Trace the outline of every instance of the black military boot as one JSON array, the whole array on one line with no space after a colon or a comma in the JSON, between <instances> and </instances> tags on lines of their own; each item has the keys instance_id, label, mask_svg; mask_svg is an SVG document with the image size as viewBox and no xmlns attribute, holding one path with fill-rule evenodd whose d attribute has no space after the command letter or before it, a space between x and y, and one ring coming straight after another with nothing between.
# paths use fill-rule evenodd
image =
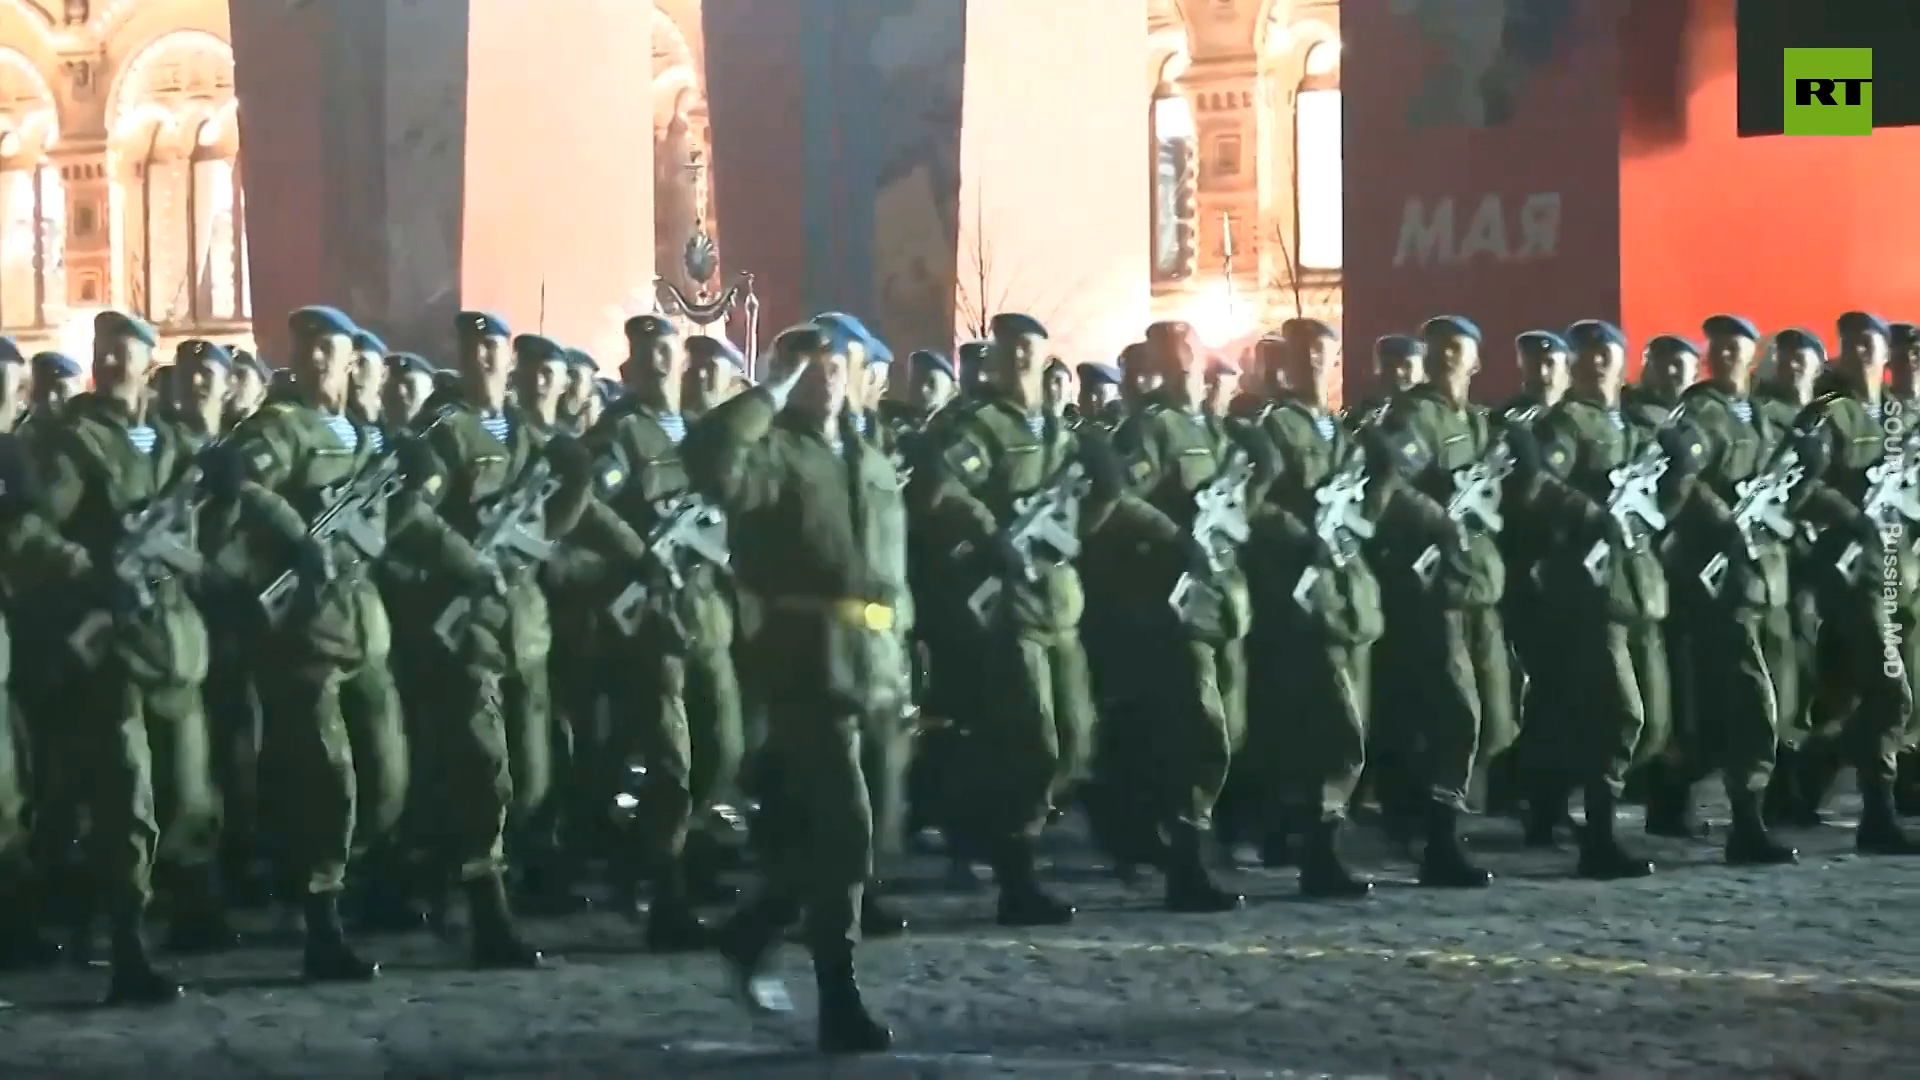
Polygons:
<instances>
[{"instance_id":1,"label":"black military boot","mask_svg":"<svg viewBox=\"0 0 1920 1080\"><path fill-rule=\"evenodd\" d=\"M1523 843L1530 848L1558 848L1561 829L1571 827L1571 818L1568 806L1570 794L1569 786L1555 776L1535 777L1527 801Z\"/></svg>"},{"instance_id":2,"label":"black military boot","mask_svg":"<svg viewBox=\"0 0 1920 1080\"><path fill-rule=\"evenodd\" d=\"M1843 765L1838 747L1829 739L1811 740L1802 748L1797 778L1798 798L1793 810L1794 818L1793 824L1798 827L1813 828L1825 823L1824 808Z\"/></svg>"},{"instance_id":3,"label":"black military boot","mask_svg":"<svg viewBox=\"0 0 1920 1080\"><path fill-rule=\"evenodd\" d=\"M681 861L689 895L699 904L727 904L738 900L739 890L724 880L723 876L730 862L729 851L715 836L705 830L696 830L689 835Z\"/></svg>"},{"instance_id":4,"label":"black military boot","mask_svg":"<svg viewBox=\"0 0 1920 1080\"><path fill-rule=\"evenodd\" d=\"M132 915L116 919L112 934L110 986L104 1002L110 1006L152 1006L177 1001L183 994L183 987L157 969L152 962L140 916Z\"/></svg>"},{"instance_id":5,"label":"black military boot","mask_svg":"<svg viewBox=\"0 0 1920 1080\"><path fill-rule=\"evenodd\" d=\"M471 965L479 970L525 970L539 967L542 962L541 953L529 945L520 937L514 924L502 878L496 874L466 883L465 889L468 903L471 941Z\"/></svg>"},{"instance_id":6,"label":"black military boot","mask_svg":"<svg viewBox=\"0 0 1920 1080\"><path fill-rule=\"evenodd\" d=\"M50 967L59 961L64 951L60 944L41 932L40 901L23 886L15 886L0 894L0 973L34 970Z\"/></svg>"},{"instance_id":7,"label":"black military boot","mask_svg":"<svg viewBox=\"0 0 1920 1080\"><path fill-rule=\"evenodd\" d=\"M901 936L907 929L909 921L878 892L881 883L876 881L869 884L863 894L860 918L862 938L881 939Z\"/></svg>"},{"instance_id":8,"label":"black military boot","mask_svg":"<svg viewBox=\"0 0 1920 1080\"><path fill-rule=\"evenodd\" d=\"M1204 861L1204 830L1183 823L1173 826L1165 884L1164 905L1169 912L1200 914L1220 913L1240 908L1244 903L1244 896L1220 888L1214 880Z\"/></svg>"},{"instance_id":9,"label":"black military boot","mask_svg":"<svg viewBox=\"0 0 1920 1080\"><path fill-rule=\"evenodd\" d=\"M589 910L592 906L592 899L578 888L578 868L555 846L547 846L530 857L525 873L519 877L515 891L515 907L529 917L562 918Z\"/></svg>"},{"instance_id":10,"label":"black military boot","mask_svg":"<svg viewBox=\"0 0 1920 1080\"><path fill-rule=\"evenodd\" d=\"M872 1017L864 1005L855 976L852 946L844 941L813 948L813 964L818 994L818 1047L824 1055L850 1055L881 1053L891 1048L892 1036L889 1028Z\"/></svg>"},{"instance_id":11,"label":"black military boot","mask_svg":"<svg viewBox=\"0 0 1920 1080\"><path fill-rule=\"evenodd\" d=\"M1578 876L1594 880L1613 880L1646 877L1654 872L1654 863L1628 851L1620 844L1615 831L1616 801L1610 789L1603 784L1590 784L1584 794L1586 823L1580 832L1580 852L1577 867Z\"/></svg>"},{"instance_id":12,"label":"black military boot","mask_svg":"<svg viewBox=\"0 0 1920 1080\"><path fill-rule=\"evenodd\" d=\"M1793 848L1779 842L1772 837L1763 816L1761 792L1743 792L1735 793L1732 799L1732 825L1725 847L1726 863L1735 866L1761 866L1790 864L1798 861L1798 852Z\"/></svg>"},{"instance_id":13,"label":"black military boot","mask_svg":"<svg viewBox=\"0 0 1920 1080\"><path fill-rule=\"evenodd\" d=\"M1681 767L1665 761L1657 761L1648 765L1646 771L1646 807L1645 830L1648 835L1673 839L1697 840L1706 838L1711 833L1696 817L1694 786Z\"/></svg>"},{"instance_id":14,"label":"black military boot","mask_svg":"<svg viewBox=\"0 0 1920 1080\"><path fill-rule=\"evenodd\" d=\"M1890 783L1884 779L1864 777L1860 778L1863 811L1856 833L1856 851L1869 855L1900 856L1920 855L1920 841L1906 834L1900 824L1894 804Z\"/></svg>"},{"instance_id":15,"label":"black military boot","mask_svg":"<svg viewBox=\"0 0 1920 1080\"><path fill-rule=\"evenodd\" d=\"M1492 880L1492 874L1469 859L1459 832L1459 809L1450 803L1436 800L1427 806L1426 839L1418 870L1418 884L1428 888L1465 889L1487 888Z\"/></svg>"},{"instance_id":16,"label":"black military boot","mask_svg":"<svg viewBox=\"0 0 1920 1080\"><path fill-rule=\"evenodd\" d=\"M372 981L379 973L378 965L364 960L355 953L345 939L337 894L324 893L308 895L304 904L305 943L303 957L302 974L307 981L317 983L354 983Z\"/></svg>"},{"instance_id":17,"label":"black military boot","mask_svg":"<svg viewBox=\"0 0 1920 1080\"><path fill-rule=\"evenodd\" d=\"M188 955L211 955L233 950L239 943L239 937L228 920L223 899L218 889L215 869L211 865L184 868L176 875L171 875L175 888L166 944L168 951Z\"/></svg>"},{"instance_id":18,"label":"black military boot","mask_svg":"<svg viewBox=\"0 0 1920 1080\"><path fill-rule=\"evenodd\" d=\"M728 968L729 987L747 1008L760 1013L784 1013L793 1011L793 1004L784 982L774 970L774 961L784 933L798 918L800 907L790 901L764 893L744 905L715 931L713 937L716 950Z\"/></svg>"},{"instance_id":19,"label":"black military boot","mask_svg":"<svg viewBox=\"0 0 1920 1080\"><path fill-rule=\"evenodd\" d=\"M694 909L678 860L672 860L666 868L656 876L646 918L645 943L650 952L662 954L702 951L711 944L710 935Z\"/></svg>"},{"instance_id":20,"label":"black military boot","mask_svg":"<svg viewBox=\"0 0 1920 1080\"><path fill-rule=\"evenodd\" d=\"M1800 751L1782 746L1777 751L1775 764L1762 800L1763 822L1771 828L1793 826L1793 809L1799 800L1799 775L1802 767Z\"/></svg>"},{"instance_id":21,"label":"black military boot","mask_svg":"<svg viewBox=\"0 0 1920 1080\"><path fill-rule=\"evenodd\" d=\"M1344 821L1338 819L1316 821L1307 831L1299 863L1300 871L1299 882L1302 895L1314 899L1352 899L1367 896L1373 889L1372 881L1352 875L1344 864L1338 849L1338 837Z\"/></svg>"},{"instance_id":22,"label":"black military boot","mask_svg":"<svg viewBox=\"0 0 1920 1080\"><path fill-rule=\"evenodd\" d=\"M1065 926L1075 915L1075 907L1054 898L1041 889L1036 878L1031 840L1016 836L1003 845L995 860L994 871L999 890L996 919L999 925L1009 927Z\"/></svg>"}]
</instances>

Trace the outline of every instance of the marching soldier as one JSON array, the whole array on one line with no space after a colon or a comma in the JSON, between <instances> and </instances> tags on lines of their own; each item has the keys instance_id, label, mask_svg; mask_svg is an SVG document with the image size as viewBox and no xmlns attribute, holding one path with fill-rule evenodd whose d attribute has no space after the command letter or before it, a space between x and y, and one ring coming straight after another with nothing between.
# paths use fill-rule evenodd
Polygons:
<instances>
[{"instance_id":1,"label":"marching soldier","mask_svg":"<svg viewBox=\"0 0 1920 1080\"><path fill-rule=\"evenodd\" d=\"M930 594L927 618L947 621L941 632L966 636L939 677L955 696L941 703L967 730L965 759L953 762L962 790L951 794L951 831L968 852L991 862L999 885L998 921L1007 926L1057 925L1071 920L1074 908L1047 895L1036 881L1033 845L1059 798L1087 767L1094 716L1078 625L1084 600L1080 579L1067 553L1034 554L1034 567L1005 531L1023 499L1079 499L1070 481L1075 467L1084 469L1094 489L1079 511L1081 529L1092 533L1117 511L1133 518L1119 529L1175 548L1179 531L1166 516L1122 495L1116 467L1088 432L1075 436L1047 417L1044 398L1046 328L1027 315L1005 314L994 317L988 388L938 425L908 492L929 546L953 563L957 554L969 585L984 575L1005 583L997 599L988 591L984 611L975 612L965 585Z\"/></svg>"},{"instance_id":2,"label":"marching soldier","mask_svg":"<svg viewBox=\"0 0 1920 1080\"><path fill-rule=\"evenodd\" d=\"M1078 366L1079 394L1075 416L1076 423L1089 423L1109 429L1119 424L1119 417L1121 373L1115 365L1087 361Z\"/></svg>"},{"instance_id":3,"label":"marching soldier","mask_svg":"<svg viewBox=\"0 0 1920 1080\"><path fill-rule=\"evenodd\" d=\"M264 404L271 375L264 362L254 353L244 349L232 350L233 359L229 389L228 414L223 429L230 430Z\"/></svg>"},{"instance_id":4,"label":"marching soldier","mask_svg":"<svg viewBox=\"0 0 1920 1080\"><path fill-rule=\"evenodd\" d=\"M425 359L413 353L396 353L385 358L386 371L379 425L388 436L396 437L413 425L434 392L434 369Z\"/></svg>"},{"instance_id":5,"label":"marching soldier","mask_svg":"<svg viewBox=\"0 0 1920 1080\"><path fill-rule=\"evenodd\" d=\"M30 361L31 377L25 414L16 421L16 434L28 443L30 450L36 445L41 433L55 428L69 401L85 391L86 371L78 361L62 353L46 351L35 354Z\"/></svg>"},{"instance_id":6,"label":"marching soldier","mask_svg":"<svg viewBox=\"0 0 1920 1080\"><path fill-rule=\"evenodd\" d=\"M1637 425L1622 411L1625 336L1608 323L1590 320L1569 327L1567 338L1575 350L1572 387L1560 404L1531 427L1509 433L1529 512L1540 514L1554 529L1554 541L1542 560L1541 581L1562 616L1566 705L1558 712L1556 729L1528 738L1531 812L1556 820L1563 815L1569 789L1583 788L1586 823L1580 835L1579 875L1600 880L1647 876L1654 866L1621 846L1615 831L1615 809L1629 770L1660 751L1667 736L1668 682L1661 624L1669 609L1665 574L1654 542L1663 523L1646 506L1670 509L1681 500L1704 452L1695 433L1671 419L1654 428Z\"/></svg>"},{"instance_id":7,"label":"marching soldier","mask_svg":"<svg viewBox=\"0 0 1920 1080\"><path fill-rule=\"evenodd\" d=\"M380 451L385 432L381 425L385 404L385 383L388 375L387 348L384 342L370 331L361 328L355 332L350 377L350 392L349 407L354 421L371 436L375 451Z\"/></svg>"},{"instance_id":8,"label":"marching soldier","mask_svg":"<svg viewBox=\"0 0 1920 1080\"><path fill-rule=\"evenodd\" d=\"M1130 657L1153 715L1152 728L1114 733L1121 783L1153 791L1155 826L1165 824L1171 840L1166 869L1166 905L1171 911L1220 912L1239 906L1244 898L1217 887L1203 862L1201 838L1211 827L1214 806L1225 786L1233 756L1245 738L1245 636L1252 620L1247 584L1230 554L1204 549L1195 531L1201 493L1231 472L1248 450L1221 421L1205 412L1210 366L1199 357L1191 328L1183 323L1160 323L1148 328L1147 359L1163 372L1162 388L1115 431L1115 450L1127 464L1129 490L1174 523L1186 522L1186 550L1178 560L1167 560L1165 548L1135 559L1126 578L1112 583L1126 594ZM1188 611L1170 601L1186 584L1197 601Z\"/></svg>"},{"instance_id":9,"label":"marching soldier","mask_svg":"<svg viewBox=\"0 0 1920 1080\"><path fill-rule=\"evenodd\" d=\"M1402 334L1388 334L1376 340L1373 351L1372 389L1361 401L1348 408L1348 416L1353 420L1360 420L1373 414L1397 396L1429 383L1427 366L1428 354L1425 344L1420 338Z\"/></svg>"},{"instance_id":10,"label":"marching soldier","mask_svg":"<svg viewBox=\"0 0 1920 1080\"><path fill-rule=\"evenodd\" d=\"M649 600L628 626L611 629L612 670L622 683L614 689L617 762L638 757L647 769L634 814L638 864L618 867L625 893L642 877L653 885L645 932L648 948L662 952L696 949L706 945L706 933L696 915L684 855L693 817L734 785L744 749L740 691L732 657L733 613L720 583L721 568L688 552L675 567L650 562L638 570ZM630 393L586 436L585 446L596 462L596 492L637 534L651 536L692 492L681 449L689 431L681 409L686 357L672 323L660 315L642 315L625 323L629 355L621 370ZM621 594L633 581L616 580L604 600Z\"/></svg>"},{"instance_id":11,"label":"marching soldier","mask_svg":"<svg viewBox=\"0 0 1920 1080\"><path fill-rule=\"evenodd\" d=\"M419 764L433 773L438 855L464 888L470 908L473 964L484 969L537 967L541 955L523 941L514 926L506 893L504 832L509 810L522 817L542 804L550 778L547 703L531 701L526 675L548 652L550 629L531 554L506 548L507 533L533 528L533 521L502 521L501 513L545 520L530 544L557 541L581 521L591 497L584 454L569 439L543 443L524 421L516 425L507 405L512 369L509 327L499 317L480 312L462 312L456 322L460 382L423 415L423 437L407 441L404 495L391 541L402 561L433 573L429 622L441 653L432 666L429 747ZM475 545L482 532L503 542L499 551Z\"/></svg>"},{"instance_id":12,"label":"marching soldier","mask_svg":"<svg viewBox=\"0 0 1920 1080\"><path fill-rule=\"evenodd\" d=\"M1774 865L1795 861L1796 852L1772 839L1762 815L1762 800L1782 735L1780 716L1792 714L1796 699L1788 552L1797 531L1786 514L1799 455L1788 430L1777 427L1751 397L1759 331L1737 315L1717 315L1704 321L1709 379L1686 390L1687 416L1705 446L1699 478L1676 526L1674 596L1688 611L1688 648L1696 690L1704 690L1684 713L1684 699L1676 695L1676 724L1663 772L1654 775L1672 788L1650 792L1649 831L1653 831L1655 801L1666 801L1684 827L1692 807L1692 786L1716 765L1720 769L1733 811L1733 829L1726 842L1726 859L1734 865ZM1785 536L1769 528L1772 519L1789 526Z\"/></svg>"},{"instance_id":13,"label":"marching soldier","mask_svg":"<svg viewBox=\"0 0 1920 1080\"><path fill-rule=\"evenodd\" d=\"M118 551L128 538L128 514L178 496L197 505L197 496L175 486L194 482L182 434L149 413L148 381L158 336L150 325L115 311L95 317L94 391L73 399L61 426L40 447L44 490L37 513L17 514L6 523L8 566L37 566L37 571L15 571L24 590L58 590L77 602L61 631L74 645L60 726L86 730L87 767L66 769L48 792L89 809L97 891L73 888L67 913L78 935L91 932L92 913L82 896L103 895L112 921L112 978L107 1000L126 1005L177 999L181 988L152 965L144 930L157 862L177 875L171 935L176 946L195 950L232 944L211 873L219 823L201 694L207 667L207 631L181 580L164 567L141 567L138 583L117 575ZM192 551L190 515L169 523L183 550ZM83 747L69 736L52 753L69 756ZM49 818L71 818L71 807L43 806Z\"/></svg>"},{"instance_id":14,"label":"marching soldier","mask_svg":"<svg viewBox=\"0 0 1920 1080\"><path fill-rule=\"evenodd\" d=\"M748 999L759 1008L792 1007L769 973L774 950L784 930L801 917L819 991L819 1046L831 1054L886 1050L892 1035L865 1010L853 964L865 883L872 870L874 827L860 739L871 715L899 714L906 679L897 609L906 597L905 517L892 462L856 434L847 413L848 365L860 362L835 346L825 328L810 326L786 331L774 343L774 369L768 382L718 407L688 450L688 472L698 489L734 521L735 570L765 608L764 646L783 660L767 670L767 790L765 888L721 930L721 949Z\"/></svg>"},{"instance_id":15,"label":"marching soldier","mask_svg":"<svg viewBox=\"0 0 1920 1080\"><path fill-rule=\"evenodd\" d=\"M1488 886L1492 875L1468 859L1457 828L1482 758L1498 755L1514 738L1508 646L1498 608L1506 578L1497 543L1497 524L1473 515L1458 519L1437 545L1428 526L1382 529L1377 545L1393 628L1388 638L1409 698L1391 700L1393 731L1377 741L1395 764L1380 774L1383 808L1395 813L1416 800L1426 836L1419 882L1433 888L1478 888ZM1433 504L1408 520L1425 522L1448 504L1475 467L1487 468L1499 458L1501 433L1485 409L1469 402L1469 388L1482 363L1480 328L1460 316L1440 316L1423 326L1423 354L1431 380L1395 394L1374 435L1387 445L1376 457L1383 482L1408 495L1421 494ZM1408 359L1394 370L1410 370L1417 362L1413 350L1404 350ZM1426 704L1417 715L1408 713L1409 701Z\"/></svg>"},{"instance_id":16,"label":"marching soldier","mask_svg":"<svg viewBox=\"0 0 1920 1080\"><path fill-rule=\"evenodd\" d=\"M709 411L738 393L745 383L744 359L737 348L724 339L703 335L696 335L687 339L685 349L687 360L681 399L682 409L689 423L695 422Z\"/></svg>"},{"instance_id":17,"label":"marching soldier","mask_svg":"<svg viewBox=\"0 0 1920 1080\"><path fill-rule=\"evenodd\" d=\"M305 918L304 974L314 982L365 981L379 970L354 952L345 940L339 904L354 854L390 843L405 803L410 764L397 691L388 668L392 631L370 570L385 548L358 533L355 524L377 536L385 532L384 494L362 495L353 488L384 456L356 397L355 379L385 362L357 344L357 328L336 309L308 306L289 316L295 395L271 402L240 426L220 448L218 477L241 512L239 531L222 564L258 596L277 586L289 589L287 603L266 603L266 627L256 638L255 669L272 673L260 683L267 723L263 755L270 782L290 789L275 801L274 822L285 840L280 879L298 890ZM335 513L357 518L331 535L316 528Z\"/></svg>"},{"instance_id":18,"label":"marching soldier","mask_svg":"<svg viewBox=\"0 0 1920 1080\"><path fill-rule=\"evenodd\" d=\"M1896 762L1906 743L1914 709L1916 664L1920 664L1920 644L1916 644L1916 581L1920 576L1914 557L1911 471L1917 418L1904 414L1883 392L1891 335L1886 322L1868 313L1850 312L1839 319L1840 355L1830 372L1835 387L1804 410L1800 427L1808 461L1803 494L1806 518L1823 530L1811 564L1818 577L1823 635L1832 635L1835 675L1856 699L1840 740L1856 772L1865 806L1855 839L1862 854L1920 855L1920 844L1901 830L1893 799Z\"/></svg>"},{"instance_id":19,"label":"marching soldier","mask_svg":"<svg viewBox=\"0 0 1920 1080\"><path fill-rule=\"evenodd\" d=\"M597 399L600 395L599 376L599 365L596 359L585 351L577 348L566 348L565 353L568 381L560 406L562 418L570 431L577 435L584 434L597 422Z\"/></svg>"},{"instance_id":20,"label":"marching soldier","mask_svg":"<svg viewBox=\"0 0 1920 1080\"><path fill-rule=\"evenodd\" d=\"M918 350L909 355L906 371L907 381L900 391L881 400L877 409L880 420L897 435L923 430L932 417L943 409L958 394L958 382L951 362L939 353L929 350Z\"/></svg>"},{"instance_id":21,"label":"marching soldier","mask_svg":"<svg viewBox=\"0 0 1920 1080\"><path fill-rule=\"evenodd\" d=\"M1338 852L1338 836L1364 765L1371 690L1371 649L1385 628L1379 585L1357 547L1378 509L1378 494L1365 506L1365 454L1360 442L1331 411L1331 383L1339 364L1338 334L1319 320L1293 319L1282 327L1279 348L1268 349L1270 379L1290 389L1251 419L1275 448L1275 480L1253 518L1253 539L1245 552L1257 615L1247 646L1251 680L1247 754L1261 772L1281 831L1301 833L1300 888L1310 898L1346 898L1367 895L1372 883L1349 874ZM1336 517L1344 506L1353 517Z\"/></svg>"}]
</instances>

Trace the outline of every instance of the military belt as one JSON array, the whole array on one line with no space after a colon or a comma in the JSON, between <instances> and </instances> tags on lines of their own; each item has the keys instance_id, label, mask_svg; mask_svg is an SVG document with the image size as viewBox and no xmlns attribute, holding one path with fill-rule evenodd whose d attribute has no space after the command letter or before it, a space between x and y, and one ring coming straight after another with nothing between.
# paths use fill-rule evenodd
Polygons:
<instances>
[{"instance_id":1,"label":"military belt","mask_svg":"<svg viewBox=\"0 0 1920 1080\"><path fill-rule=\"evenodd\" d=\"M859 598L836 598L793 596L778 596L769 599L775 610L820 615L847 626L878 632L891 631L895 624L895 610L891 606Z\"/></svg>"}]
</instances>

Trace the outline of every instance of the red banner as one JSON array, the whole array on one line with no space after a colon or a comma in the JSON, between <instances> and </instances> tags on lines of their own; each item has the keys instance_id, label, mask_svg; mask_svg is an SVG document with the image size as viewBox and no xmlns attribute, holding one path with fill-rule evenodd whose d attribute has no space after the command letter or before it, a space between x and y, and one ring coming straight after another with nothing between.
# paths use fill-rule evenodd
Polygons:
<instances>
[{"instance_id":1,"label":"red banner","mask_svg":"<svg viewBox=\"0 0 1920 1080\"><path fill-rule=\"evenodd\" d=\"M1435 313L1472 317L1488 334L1487 362L1478 389L1482 397L1499 396L1518 378L1508 342L1528 328L1560 328L1582 317L1619 317L1619 106L1616 22L1624 0L1365 0L1342 5L1346 185L1345 326L1357 362L1378 335L1411 331ZM1357 399L1372 378L1368 363L1348 364L1347 396Z\"/></svg>"}]
</instances>

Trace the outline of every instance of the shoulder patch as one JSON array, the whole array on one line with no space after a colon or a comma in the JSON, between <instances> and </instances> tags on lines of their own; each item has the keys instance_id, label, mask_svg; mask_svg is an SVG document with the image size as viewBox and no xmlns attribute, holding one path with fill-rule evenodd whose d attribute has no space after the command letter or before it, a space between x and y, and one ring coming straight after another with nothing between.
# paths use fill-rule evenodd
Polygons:
<instances>
[{"instance_id":1,"label":"shoulder patch","mask_svg":"<svg viewBox=\"0 0 1920 1080\"><path fill-rule=\"evenodd\" d=\"M1129 469L1129 474L1134 483L1142 482L1150 477L1152 470L1152 463L1142 456L1134 460Z\"/></svg>"},{"instance_id":2,"label":"shoulder patch","mask_svg":"<svg viewBox=\"0 0 1920 1080\"><path fill-rule=\"evenodd\" d=\"M424 490L430 495L438 495L444 485L444 477L436 473L427 477L423 484Z\"/></svg>"},{"instance_id":3,"label":"shoulder patch","mask_svg":"<svg viewBox=\"0 0 1920 1080\"><path fill-rule=\"evenodd\" d=\"M988 471L989 463L985 451L971 439L961 439L948 449L945 455L946 462L963 481L972 482L978 480Z\"/></svg>"}]
</instances>

